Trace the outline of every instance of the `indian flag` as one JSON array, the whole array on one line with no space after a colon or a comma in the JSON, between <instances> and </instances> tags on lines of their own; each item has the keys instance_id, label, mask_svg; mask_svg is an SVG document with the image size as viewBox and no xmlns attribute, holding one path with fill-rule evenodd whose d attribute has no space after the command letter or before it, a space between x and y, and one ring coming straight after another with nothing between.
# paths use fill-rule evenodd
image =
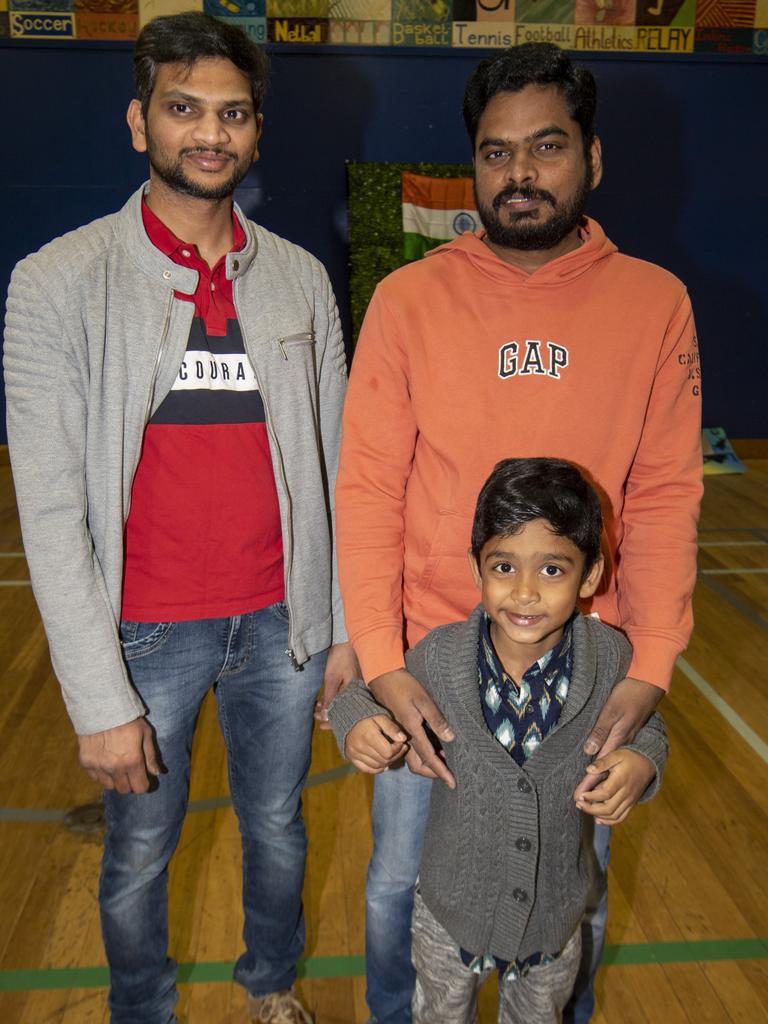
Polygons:
<instances>
[{"instance_id":1,"label":"indian flag","mask_svg":"<svg viewBox=\"0 0 768 1024\"><path fill-rule=\"evenodd\" d=\"M402 176L402 213L404 240L404 255L407 260L419 259L429 250L468 231L473 231L478 225L471 178L437 178L403 171Z\"/></svg>"}]
</instances>

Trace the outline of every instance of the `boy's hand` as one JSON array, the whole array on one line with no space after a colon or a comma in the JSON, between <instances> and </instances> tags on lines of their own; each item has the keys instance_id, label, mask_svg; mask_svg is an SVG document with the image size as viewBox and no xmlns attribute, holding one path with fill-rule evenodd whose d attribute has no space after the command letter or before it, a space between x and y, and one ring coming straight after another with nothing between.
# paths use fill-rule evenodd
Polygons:
<instances>
[{"instance_id":1,"label":"boy's hand","mask_svg":"<svg viewBox=\"0 0 768 1024\"><path fill-rule=\"evenodd\" d=\"M588 776L596 777L607 772L607 777L597 782L594 788L581 794L577 791L574 796L578 808L596 819L599 824L614 825L624 820L632 808L636 804L656 775L655 765L646 757L635 751L621 749L610 753L590 764L586 770Z\"/></svg>"},{"instance_id":2,"label":"boy's hand","mask_svg":"<svg viewBox=\"0 0 768 1024\"><path fill-rule=\"evenodd\" d=\"M348 760L360 771L375 774L385 771L389 765L403 756L407 749L406 736L387 715L377 715L360 721L348 732L345 744L345 753Z\"/></svg>"},{"instance_id":3,"label":"boy's hand","mask_svg":"<svg viewBox=\"0 0 768 1024\"><path fill-rule=\"evenodd\" d=\"M410 748L406 760L411 771L428 778L440 778L453 790L456 785L455 780L440 754L436 751L424 728L425 721L441 743L450 742L454 739L454 733L440 710L415 677L405 669L398 669L380 675L369 684L369 688L379 704L385 706L410 737Z\"/></svg>"},{"instance_id":4,"label":"boy's hand","mask_svg":"<svg viewBox=\"0 0 768 1024\"><path fill-rule=\"evenodd\" d=\"M639 731L646 723L665 693L661 688L649 683L627 677L614 687L601 711L597 721L583 747L584 753L602 758L624 745L632 742ZM595 778L587 773L576 789L575 797L582 796L595 785Z\"/></svg>"}]
</instances>

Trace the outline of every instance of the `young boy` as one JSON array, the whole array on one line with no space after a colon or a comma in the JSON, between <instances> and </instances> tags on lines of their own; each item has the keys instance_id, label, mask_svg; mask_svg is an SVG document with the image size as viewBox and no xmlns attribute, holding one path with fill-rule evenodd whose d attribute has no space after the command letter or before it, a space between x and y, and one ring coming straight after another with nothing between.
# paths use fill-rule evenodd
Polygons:
<instances>
[{"instance_id":1,"label":"young boy","mask_svg":"<svg viewBox=\"0 0 768 1024\"><path fill-rule=\"evenodd\" d=\"M612 687L626 675L632 649L621 633L576 611L577 601L595 594L604 568L600 547L602 521L598 496L575 467L557 459L509 459L498 464L480 492L473 524L470 564L483 601L465 622L436 628L406 655L406 665L441 707L456 736L443 753L458 786L434 786L413 916L413 961L417 972L413 1024L465 1024L476 1019L476 990L494 966L500 974L499 1023L558 1022L573 987L580 956L580 927L591 879L590 850L580 842L585 812L603 824L618 824L640 798L648 799L658 787L668 748L662 719L655 714L631 744L591 764L581 749ZM360 770L376 773L385 770L406 750L406 737L359 682L337 696L329 716L343 752ZM575 805L572 793L586 773L606 776Z\"/></svg>"}]
</instances>

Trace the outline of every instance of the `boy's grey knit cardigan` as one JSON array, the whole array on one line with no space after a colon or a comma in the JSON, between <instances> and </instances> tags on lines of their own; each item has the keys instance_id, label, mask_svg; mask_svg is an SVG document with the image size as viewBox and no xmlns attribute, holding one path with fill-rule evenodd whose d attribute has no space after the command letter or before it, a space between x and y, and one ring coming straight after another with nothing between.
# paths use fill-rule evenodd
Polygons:
<instances>
[{"instance_id":1,"label":"boy's grey knit cardigan","mask_svg":"<svg viewBox=\"0 0 768 1024\"><path fill-rule=\"evenodd\" d=\"M440 783L434 785L420 872L420 890L427 907L459 945L474 954L490 954L505 960L523 959L537 952L560 952L584 914L592 874L590 850L582 850L581 837L584 816L574 805L573 793L591 759L581 749L613 686L626 676L632 649L622 634L596 620L577 616L573 624L574 659L569 691L559 722L521 768L488 730L482 713L478 683L478 640L482 607L478 607L466 622L436 628L406 655L406 666L432 696L454 730L455 740L444 747L446 763L458 782L455 791ZM342 752L348 731L361 719L383 712L362 683L354 684L337 696L330 709L330 719ZM658 774L642 799L649 799L658 788L667 753L666 731L661 717L655 713L630 747L651 759Z\"/></svg>"}]
</instances>

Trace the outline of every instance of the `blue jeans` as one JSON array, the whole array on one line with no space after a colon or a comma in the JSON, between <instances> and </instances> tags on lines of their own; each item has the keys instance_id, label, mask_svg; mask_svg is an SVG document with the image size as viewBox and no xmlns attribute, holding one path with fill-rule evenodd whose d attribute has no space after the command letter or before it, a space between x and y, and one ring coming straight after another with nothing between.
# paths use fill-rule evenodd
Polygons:
<instances>
[{"instance_id":1,"label":"blue jeans","mask_svg":"<svg viewBox=\"0 0 768 1024\"><path fill-rule=\"evenodd\" d=\"M563 1024L588 1024L595 1009L594 980L603 955L608 909L608 898L607 875L610 856L610 844L611 830L608 826L593 824L592 846L596 862L593 882L582 924L582 957L572 995L563 1012ZM585 829L585 838L589 841L589 831ZM587 819L588 827L592 819Z\"/></svg>"},{"instance_id":2,"label":"blue jeans","mask_svg":"<svg viewBox=\"0 0 768 1024\"><path fill-rule=\"evenodd\" d=\"M147 706L164 770L152 791L141 795L104 794L107 825L100 886L101 921L111 979L110 1006L113 1024L168 1024L174 1020L176 964L168 957L167 866L176 847L187 808L192 740L201 704L208 690L215 687L220 725L227 750L230 789L243 843L244 952L235 966L235 978L254 996L290 987L304 946L304 923L301 899L306 855L306 838L301 811L301 791L309 769L314 698L322 683L326 654L315 655L296 673L288 656L288 613L282 602L244 616L177 623L122 623L123 650L133 684Z\"/></svg>"},{"instance_id":3,"label":"blue jeans","mask_svg":"<svg viewBox=\"0 0 768 1024\"><path fill-rule=\"evenodd\" d=\"M405 766L376 776L372 811L374 848L368 872L366 895L366 948L367 1000L371 1015L371 1024L411 1024L411 1002L415 981L415 973L410 957L413 896L423 845L432 781L412 774ZM573 996L565 1011L564 1024L587 1024L594 1009L593 980L602 956L607 908L606 872L609 853L610 828L596 825L594 839L596 859L603 870L596 872L596 881L582 929L582 961Z\"/></svg>"},{"instance_id":4,"label":"blue jeans","mask_svg":"<svg viewBox=\"0 0 768 1024\"><path fill-rule=\"evenodd\" d=\"M415 884L421 858L432 784L431 780L412 774L405 765L376 776L372 813L374 848L368 871L366 891L366 948L367 1000L374 1024L411 1024L411 1001L415 984L415 972L411 960L411 922Z\"/></svg>"}]
</instances>

